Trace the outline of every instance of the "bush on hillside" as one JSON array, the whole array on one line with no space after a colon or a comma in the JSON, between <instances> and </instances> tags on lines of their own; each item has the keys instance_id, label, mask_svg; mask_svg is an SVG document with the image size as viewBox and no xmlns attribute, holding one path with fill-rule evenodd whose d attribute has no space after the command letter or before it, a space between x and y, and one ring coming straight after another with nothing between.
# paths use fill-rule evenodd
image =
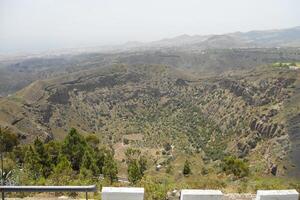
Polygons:
<instances>
[{"instance_id":1,"label":"bush on hillside","mask_svg":"<svg viewBox=\"0 0 300 200\"><path fill-rule=\"evenodd\" d=\"M237 177L240 178L241 178L245 177L249 175L249 167L248 163L242 160L232 156L228 156L230 157L225 157L225 159L223 161L223 168L222 166L223 171L227 173L228 174L232 174Z\"/></svg>"}]
</instances>

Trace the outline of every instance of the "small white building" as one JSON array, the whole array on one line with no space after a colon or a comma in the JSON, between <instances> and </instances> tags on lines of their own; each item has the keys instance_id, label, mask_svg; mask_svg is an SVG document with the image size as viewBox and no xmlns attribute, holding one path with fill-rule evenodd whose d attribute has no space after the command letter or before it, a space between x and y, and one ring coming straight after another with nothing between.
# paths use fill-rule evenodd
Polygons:
<instances>
[{"instance_id":1,"label":"small white building","mask_svg":"<svg viewBox=\"0 0 300 200\"><path fill-rule=\"evenodd\" d=\"M144 188L125 187L103 187L102 190L102 200L143 200L144 198Z\"/></svg>"},{"instance_id":2,"label":"small white building","mask_svg":"<svg viewBox=\"0 0 300 200\"><path fill-rule=\"evenodd\" d=\"M259 190L257 191L256 200L299 200L299 193L295 190Z\"/></svg>"},{"instance_id":3,"label":"small white building","mask_svg":"<svg viewBox=\"0 0 300 200\"><path fill-rule=\"evenodd\" d=\"M222 200L223 196L223 193L219 190L205 190L187 189L183 189L185 190L181 190L180 200Z\"/></svg>"}]
</instances>

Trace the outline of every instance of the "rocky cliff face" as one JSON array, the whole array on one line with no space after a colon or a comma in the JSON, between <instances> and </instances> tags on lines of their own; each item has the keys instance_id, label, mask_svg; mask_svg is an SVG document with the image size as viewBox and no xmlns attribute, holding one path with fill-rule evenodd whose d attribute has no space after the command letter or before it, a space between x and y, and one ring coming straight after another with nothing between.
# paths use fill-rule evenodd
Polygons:
<instances>
[{"instance_id":1,"label":"rocky cliff face","mask_svg":"<svg viewBox=\"0 0 300 200\"><path fill-rule=\"evenodd\" d=\"M272 138L276 136L279 136L284 129L284 125L280 124L279 126L277 123L271 124L265 123L260 120L256 119L254 119L250 124L250 128L252 131L256 131L263 137Z\"/></svg>"},{"instance_id":2,"label":"rocky cliff face","mask_svg":"<svg viewBox=\"0 0 300 200\"><path fill-rule=\"evenodd\" d=\"M239 83L235 81L226 79L221 81L220 82L220 86L225 88L237 96L238 96L242 97L245 102L249 105L258 106L262 106L267 104L275 100L276 101L283 101L283 100L288 98L289 97L287 93L283 90L295 82L295 79L291 78L289 79L283 78L280 78L272 80L268 81L266 80L262 80L257 84L259 85L250 85L244 82L243 83Z\"/></svg>"}]
</instances>

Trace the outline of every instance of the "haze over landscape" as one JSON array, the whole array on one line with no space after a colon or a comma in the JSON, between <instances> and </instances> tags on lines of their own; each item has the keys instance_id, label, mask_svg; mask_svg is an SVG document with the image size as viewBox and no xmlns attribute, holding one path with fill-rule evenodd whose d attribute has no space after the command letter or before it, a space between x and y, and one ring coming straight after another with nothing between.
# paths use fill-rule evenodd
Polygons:
<instances>
[{"instance_id":1,"label":"haze over landscape","mask_svg":"<svg viewBox=\"0 0 300 200\"><path fill-rule=\"evenodd\" d=\"M59 49L108 45L119 45L130 41L147 42L174 37L185 34L194 35L222 34L231 32L288 28L299 25L300 15L298 11L300 2L296 0L246 0L242 1L236 0L219 1L219 0L204 1L190 0L186 1L170 0L161 1L157 0L150 1L130 0L126 1L114 0L89 0L85 1L77 0L54 1L48 0L39 1L33 0L1 0L0 5L0 53L33 52Z\"/></svg>"},{"instance_id":2,"label":"haze over landscape","mask_svg":"<svg viewBox=\"0 0 300 200\"><path fill-rule=\"evenodd\" d=\"M0 0L0 147L3 166L1 170L1 183L14 186L27 185L96 185L98 191L107 186L145 187L145 200L179 200L181 189L217 189L225 193L224 200L254 200L257 190L285 189L300 189L300 16L298 0L229 0L225 1L207 0L199 1L155 0L151 1L137 0L120 1L114 0L45 0L41 1L27 0ZM82 198L81 194L70 193L43 194L45 198L57 198L61 195ZM7 193L8 197L34 196L39 200L42 196L30 193ZM96 193L92 197L99 200L101 193Z\"/></svg>"}]
</instances>

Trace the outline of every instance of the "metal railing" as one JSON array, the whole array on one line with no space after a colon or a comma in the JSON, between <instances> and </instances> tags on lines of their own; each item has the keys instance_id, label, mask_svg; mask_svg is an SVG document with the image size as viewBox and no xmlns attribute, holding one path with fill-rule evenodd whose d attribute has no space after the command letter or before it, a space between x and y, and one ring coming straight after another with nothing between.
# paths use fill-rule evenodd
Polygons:
<instances>
[{"instance_id":1,"label":"metal railing","mask_svg":"<svg viewBox=\"0 0 300 200\"><path fill-rule=\"evenodd\" d=\"M88 192L96 192L97 190L97 189L95 185L92 185L88 186L0 186L0 191L1 193L10 192L85 192L86 194L86 200L88 200Z\"/></svg>"}]
</instances>

